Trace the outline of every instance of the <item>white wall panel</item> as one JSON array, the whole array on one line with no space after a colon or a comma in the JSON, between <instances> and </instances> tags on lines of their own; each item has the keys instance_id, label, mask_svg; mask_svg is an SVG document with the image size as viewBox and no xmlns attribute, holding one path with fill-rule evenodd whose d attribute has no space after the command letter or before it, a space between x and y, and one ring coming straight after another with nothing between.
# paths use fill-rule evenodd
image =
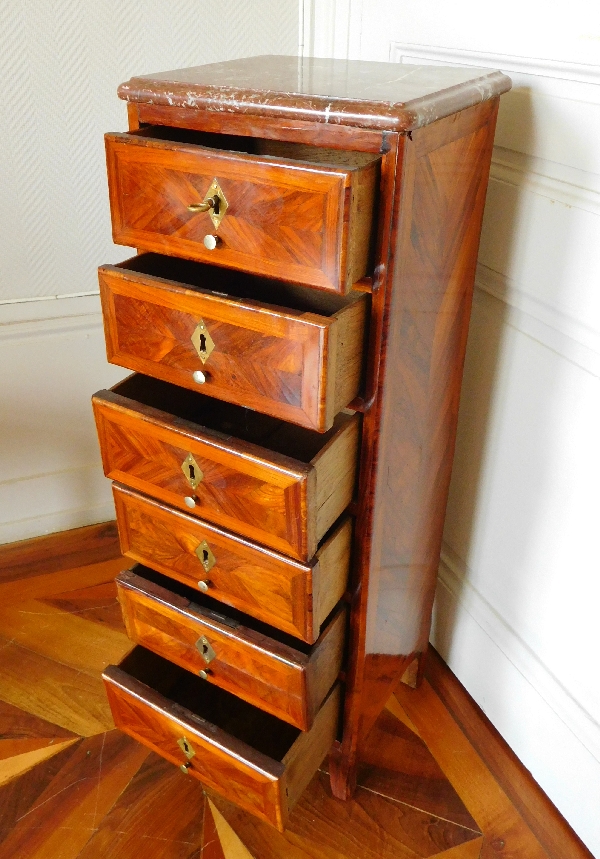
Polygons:
<instances>
[{"instance_id":1,"label":"white wall panel","mask_svg":"<svg viewBox=\"0 0 600 859\"><path fill-rule=\"evenodd\" d=\"M154 0L64 0L24 3L19 0L4 0L0 5L0 78L2 82L0 125L3 152L0 161L0 228L4 240L0 266L0 300L96 291L95 270L98 264L124 258L125 251L112 247L105 176L103 133L108 131L126 128L126 107L115 95L118 84L134 75L262 53L297 53L298 38L298 4L293 0L260 0L242 4L229 0L215 4L202 0L177 0L167 3Z\"/></svg>"},{"instance_id":2,"label":"white wall panel","mask_svg":"<svg viewBox=\"0 0 600 859\"><path fill-rule=\"evenodd\" d=\"M114 518L110 483L103 477L90 400L96 390L109 386L125 376L127 371L107 365L98 296L11 305L12 320L0 326L0 364L3 368L0 401L0 544ZM25 307L29 312L32 304L65 314L43 319L16 319L18 310Z\"/></svg>"},{"instance_id":3,"label":"white wall panel","mask_svg":"<svg viewBox=\"0 0 600 859\"><path fill-rule=\"evenodd\" d=\"M40 0L34 3L4 0L0 4L0 132L2 139L0 166L0 364L3 369L0 385L0 543L108 519L114 516L109 483L102 476L90 404L91 393L120 379L125 372L106 365L97 291L96 266L126 258L132 250L112 245L104 157L103 133L126 129L126 106L116 96L117 85L134 75L264 53L297 54L299 21L297 0L259 0L245 4L224 0L216 6L203 0L101 0Z\"/></svg>"},{"instance_id":4,"label":"white wall panel","mask_svg":"<svg viewBox=\"0 0 600 859\"><path fill-rule=\"evenodd\" d=\"M600 22L600 6L585 2L524 5L513 0L492 11L474 0L445 4L438 0L398 4L385 0L325 0L314 5L328 21L323 31L313 10L315 53L385 61L501 68L513 77L513 91L502 98L484 220L460 414L455 462L448 506L432 641L463 683L595 855L600 855L600 699L597 682L600 569L598 546L600 452Z\"/></svg>"}]
</instances>

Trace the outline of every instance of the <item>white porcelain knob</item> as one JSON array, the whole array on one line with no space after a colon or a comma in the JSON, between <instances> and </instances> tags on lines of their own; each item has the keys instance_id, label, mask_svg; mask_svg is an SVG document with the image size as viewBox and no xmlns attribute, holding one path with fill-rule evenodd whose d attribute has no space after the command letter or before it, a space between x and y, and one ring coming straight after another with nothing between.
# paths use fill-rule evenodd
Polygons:
<instances>
[{"instance_id":1,"label":"white porcelain knob","mask_svg":"<svg viewBox=\"0 0 600 859\"><path fill-rule=\"evenodd\" d=\"M210 673L203 669L202 669L198 672L200 678L205 680L208 679L209 674Z\"/></svg>"},{"instance_id":2,"label":"white porcelain knob","mask_svg":"<svg viewBox=\"0 0 600 859\"><path fill-rule=\"evenodd\" d=\"M213 250L216 248L220 241L218 236L210 234L206 234L203 241L205 247L209 250Z\"/></svg>"},{"instance_id":3,"label":"white porcelain knob","mask_svg":"<svg viewBox=\"0 0 600 859\"><path fill-rule=\"evenodd\" d=\"M193 372L193 380L198 384L204 384L206 381L206 376L201 370L197 370Z\"/></svg>"},{"instance_id":4,"label":"white porcelain knob","mask_svg":"<svg viewBox=\"0 0 600 859\"><path fill-rule=\"evenodd\" d=\"M184 497L184 503L190 508L194 508L196 505L196 501L193 497L189 496L185 496L187 497Z\"/></svg>"},{"instance_id":5,"label":"white porcelain knob","mask_svg":"<svg viewBox=\"0 0 600 859\"><path fill-rule=\"evenodd\" d=\"M209 583L206 581L200 580L202 581L198 581L198 588L203 592L207 592L209 589Z\"/></svg>"}]
</instances>

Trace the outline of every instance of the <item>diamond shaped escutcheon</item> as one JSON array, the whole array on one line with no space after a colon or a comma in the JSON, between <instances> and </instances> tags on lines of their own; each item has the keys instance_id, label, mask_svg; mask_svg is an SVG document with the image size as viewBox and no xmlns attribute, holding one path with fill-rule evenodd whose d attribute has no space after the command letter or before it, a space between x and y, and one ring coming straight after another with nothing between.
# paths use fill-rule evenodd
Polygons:
<instances>
[{"instance_id":1,"label":"diamond shaped escutcheon","mask_svg":"<svg viewBox=\"0 0 600 859\"><path fill-rule=\"evenodd\" d=\"M195 490L202 480L204 475L191 453L189 453L183 462L181 468L187 481L192 488Z\"/></svg>"},{"instance_id":2,"label":"diamond shaped escutcheon","mask_svg":"<svg viewBox=\"0 0 600 859\"><path fill-rule=\"evenodd\" d=\"M203 320L200 319L197 326L192 335L191 340L200 358L204 365L215 348L215 344Z\"/></svg>"},{"instance_id":3,"label":"diamond shaped escutcheon","mask_svg":"<svg viewBox=\"0 0 600 859\"><path fill-rule=\"evenodd\" d=\"M196 548L195 552L203 567L205 572L209 572L216 563L216 559L206 540L205 540Z\"/></svg>"}]
</instances>

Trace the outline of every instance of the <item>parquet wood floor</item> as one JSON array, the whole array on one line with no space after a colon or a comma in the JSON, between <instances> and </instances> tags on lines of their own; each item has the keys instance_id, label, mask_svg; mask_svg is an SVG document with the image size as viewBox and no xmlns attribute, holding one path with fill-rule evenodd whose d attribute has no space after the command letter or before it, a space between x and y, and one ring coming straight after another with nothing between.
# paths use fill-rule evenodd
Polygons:
<instances>
[{"instance_id":1,"label":"parquet wood floor","mask_svg":"<svg viewBox=\"0 0 600 859\"><path fill-rule=\"evenodd\" d=\"M440 695L426 679L419 691L400 686L376 724L362 758L356 794L347 804L332 798L325 768L317 773L292 814L287 831L283 835L215 795L204 792L200 784L114 729L99 675L106 664L119 661L131 647L121 620L112 577L129 563L120 557L114 528L111 523L0 548L0 859L185 859L535 859L582 859L591 857L434 653L430 676Z\"/></svg>"}]
</instances>

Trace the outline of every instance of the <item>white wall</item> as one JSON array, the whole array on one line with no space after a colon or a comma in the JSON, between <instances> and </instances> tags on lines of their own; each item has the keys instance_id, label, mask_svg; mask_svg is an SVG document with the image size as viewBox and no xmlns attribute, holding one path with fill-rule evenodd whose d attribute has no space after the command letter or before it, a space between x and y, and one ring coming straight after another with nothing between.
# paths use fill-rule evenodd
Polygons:
<instances>
[{"instance_id":1,"label":"white wall","mask_svg":"<svg viewBox=\"0 0 600 859\"><path fill-rule=\"evenodd\" d=\"M264 53L298 53L298 0L255 0L251 4L225 0L216 5L205 0L59 0L24 3L19 0L2 0L0 7L0 135L3 143L0 161L0 461L0 543L105 520L114 517L109 483L103 478L89 401L91 393L116 381L126 373L105 363L96 272L97 265L126 258L132 251L112 245L104 161L103 132L126 130L126 106L116 96L117 85L133 75Z\"/></svg>"},{"instance_id":2,"label":"white wall","mask_svg":"<svg viewBox=\"0 0 600 859\"><path fill-rule=\"evenodd\" d=\"M600 708L598 622L600 599L599 526L600 430L600 6L584 0L552 3L511 1L495 7L474 0L401 2L390 0L305 0L303 43L306 54L404 62L453 63L499 68L513 76L514 88L502 101L485 215L451 489L432 640L447 662L594 854L600 855Z\"/></svg>"}]
</instances>

